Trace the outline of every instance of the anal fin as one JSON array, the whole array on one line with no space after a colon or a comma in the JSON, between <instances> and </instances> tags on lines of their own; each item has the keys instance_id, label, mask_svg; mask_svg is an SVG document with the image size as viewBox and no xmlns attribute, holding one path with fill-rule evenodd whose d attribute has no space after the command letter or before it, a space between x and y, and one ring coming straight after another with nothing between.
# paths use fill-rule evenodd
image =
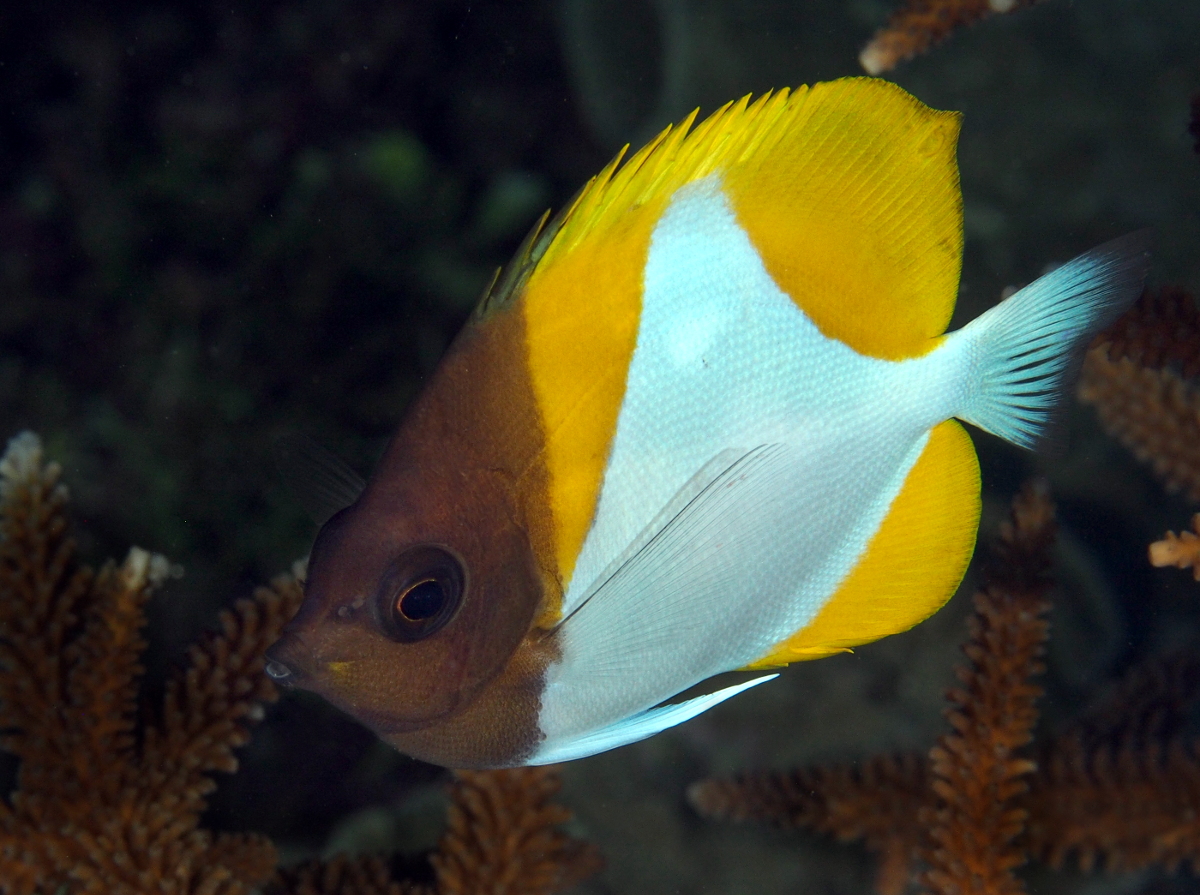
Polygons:
<instances>
[{"instance_id":1,"label":"anal fin","mask_svg":"<svg viewBox=\"0 0 1200 895\"><path fill-rule=\"evenodd\" d=\"M861 558L824 607L808 624L747 668L758 669L827 656L910 628L931 615L951 597L966 571L973 551L980 512L980 483L978 462L970 437L960 424L951 419L934 428L925 447Z\"/></svg>"}]
</instances>

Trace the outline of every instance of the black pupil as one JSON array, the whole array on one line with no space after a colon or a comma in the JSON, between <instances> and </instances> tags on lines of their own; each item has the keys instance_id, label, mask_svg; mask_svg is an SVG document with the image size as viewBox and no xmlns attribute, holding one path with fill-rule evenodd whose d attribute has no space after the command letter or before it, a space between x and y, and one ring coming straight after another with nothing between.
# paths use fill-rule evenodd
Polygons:
<instances>
[{"instance_id":1,"label":"black pupil","mask_svg":"<svg viewBox=\"0 0 1200 895\"><path fill-rule=\"evenodd\" d=\"M446 597L445 591L440 583L434 580L425 580L413 586L401 598L399 604L399 610L405 618L414 621L419 621L427 619L437 614L444 604Z\"/></svg>"}]
</instances>

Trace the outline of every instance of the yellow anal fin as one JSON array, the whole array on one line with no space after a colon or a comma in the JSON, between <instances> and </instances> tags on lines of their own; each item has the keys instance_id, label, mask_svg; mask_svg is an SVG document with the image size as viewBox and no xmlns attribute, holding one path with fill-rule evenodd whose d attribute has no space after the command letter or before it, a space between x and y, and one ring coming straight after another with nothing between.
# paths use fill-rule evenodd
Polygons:
<instances>
[{"instance_id":1,"label":"yellow anal fin","mask_svg":"<svg viewBox=\"0 0 1200 895\"><path fill-rule=\"evenodd\" d=\"M955 420L943 422L931 431L928 443L908 475L889 512L854 569L812 621L748 668L761 668L827 656L908 629L934 613L948 600L960 583L972 555L980 514L980 483L978 461L969 435Z\"/></svg>"}]
</instances>

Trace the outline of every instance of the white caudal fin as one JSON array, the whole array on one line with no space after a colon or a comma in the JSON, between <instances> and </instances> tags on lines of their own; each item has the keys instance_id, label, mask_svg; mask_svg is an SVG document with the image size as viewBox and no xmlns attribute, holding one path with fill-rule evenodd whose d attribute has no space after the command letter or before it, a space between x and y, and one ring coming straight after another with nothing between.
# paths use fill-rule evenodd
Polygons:
<instances>
[{"instance_id":1,"label":"white caudal fin","mask_svg":"<svg viewBox=\"0 0 1200 895\"><path fill-rule=\"evenodd\" d=\"M1089 341L1138 299L1149 264L1150 231L1142 230L1113 240L1077 257L1030 284L952 335L946 347L963 351L968 373L962 409L954 415L1017 445L1033 448L1045 437L1054 416L1074 380Z\"/></svg>"}]
</instances>

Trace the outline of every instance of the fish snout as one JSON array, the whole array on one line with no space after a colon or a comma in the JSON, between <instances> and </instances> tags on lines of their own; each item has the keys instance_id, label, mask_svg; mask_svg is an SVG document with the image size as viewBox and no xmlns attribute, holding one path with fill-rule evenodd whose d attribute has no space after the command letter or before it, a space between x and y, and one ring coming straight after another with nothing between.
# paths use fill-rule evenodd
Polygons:
<instances>
[{"instance_id":1,"label":"fish snout","mask_svg":"<svg viewBox=\"0 0 1200 895\"><path fill-rule=\"evenodd\" d=\"M300 685L307 676L306 669L312 662L311 652L296 634L285 632L265 653L265 672L274 683L288 687Z\"/></svg>"}]
</instances>

